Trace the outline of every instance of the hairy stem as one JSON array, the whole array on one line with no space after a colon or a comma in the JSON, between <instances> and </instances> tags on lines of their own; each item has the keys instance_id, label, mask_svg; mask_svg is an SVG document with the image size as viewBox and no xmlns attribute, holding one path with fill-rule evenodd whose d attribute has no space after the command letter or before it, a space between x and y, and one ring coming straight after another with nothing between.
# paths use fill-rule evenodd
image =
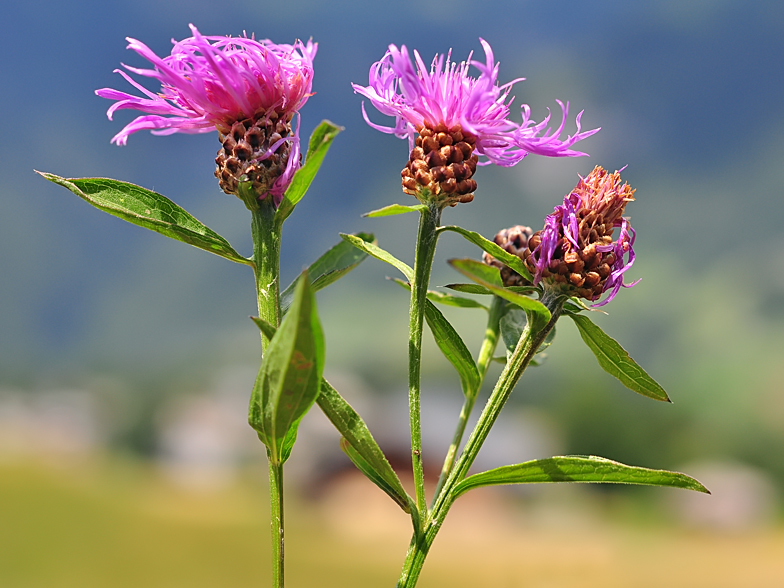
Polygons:
<instances>
[{"instance_id":1,"label":"hairy stem","mask_svg":"<svg viewBox=\"0 0 784 588\"><path fill-rule=\"evenodd\" d=\"M411 286L409 344L409 400L412 464L416 493L416 501L421 517L425 518L427 510L421 440L421 415L420 402L421 380L421 351L426 297L438 235L436 230L440 223L441 209L435 204L430 204L427 209L421 211L414 267L414 282Z\"/></svg>"},{"instance_id":2,"label":"hairy stem","mask_svg":"<svg viewBox=\"0 0 784 588\"><path fill-rule=\"evenodd\" d=\"M253 256L255 280L259 317L275 327L279 327L281 319L279 274L280 258L280 227L275 218L276 210L269 197L251 209L252 215L251 227L253 242ZM270 503L272 544L273 558L272 562L273 588L284 588L284 527L283 504L283 464L269 458ZM271 340L262 333L261 337L262 347L262 361Z\"/></svg>"},{"instance_id":3,"label":"hairy stem","mask_svg":"<svg viewBox=\"0 0 784 588\"><path fill-rule=\"evenodd\" d=\"M272 574L273 578L272 587L277 588L283 588L284 584L284 526L283 503L283 464L278 464L269 459L270 498L272 550L273 554L272 563Z\"/></svg>"},{"instance_id":4,"label":"hairy stem","mask_svg":"<svg viewBox=\"0 0 784 588\"><path fill-rule=\"evenodd\" d=\"M514 351L508 361L464 449L448 477L442 490L436 498L423 532L420 536L413 538L396 588L413 588L416 584L428 552L454 500L454 490L458 483L463 480L487 437L500 412L518 381L538 349L555 325L563 309L563 299L554 298L542 301L551 312L551 319L542 328L532 328L529 321Z\"/></svg>"},{"instance_id":5,"label":"hairy stem","mask_svg":"<svg viewBox=\"0 0 784 588\"><path fill-rule=\"evenodd\" d=\"M281 321L279 272L280 260L280 228L275 220L275 209L273 205L265 201L261 201L259 208L252 211L252 219L251 226L253 241L253 257L256 289L259 317L277 328ZM266 351L269 341L262 333L262 354Z\"/></svg>"}]
</instances>

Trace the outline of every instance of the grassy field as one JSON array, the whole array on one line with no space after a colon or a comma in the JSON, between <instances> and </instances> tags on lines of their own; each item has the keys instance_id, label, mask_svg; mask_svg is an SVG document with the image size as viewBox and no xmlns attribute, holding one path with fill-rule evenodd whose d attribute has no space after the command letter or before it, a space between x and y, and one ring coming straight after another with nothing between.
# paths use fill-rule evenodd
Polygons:
<instances>
[{"instance_id":1,"label":"grassy field","mask_svg":"<svg viewBox=\"0 0 784 588\"><path fill-rule=\"evenodd\" d=\"M149 465L113 459L66 467L40 464L0 464L0 587L5 588L89 588L94 586L162 588L242 587L269 586L269 532L263 479L250 477L220 490L196 492L177 487ZM633 517L607 516L594 507L580 510L551 503L522 507L503 493L477 492L456 505L431 553L420 583L423 588L485 586L495 588L631 588L747 588L784 586L784 528L726 533L692 530ZM387 498L363 479L348 476L338 480L318 501L289 500L287 532L287 584L288 588L393 587L408 540L408 520Z\"/></svg>"}]
</instances>

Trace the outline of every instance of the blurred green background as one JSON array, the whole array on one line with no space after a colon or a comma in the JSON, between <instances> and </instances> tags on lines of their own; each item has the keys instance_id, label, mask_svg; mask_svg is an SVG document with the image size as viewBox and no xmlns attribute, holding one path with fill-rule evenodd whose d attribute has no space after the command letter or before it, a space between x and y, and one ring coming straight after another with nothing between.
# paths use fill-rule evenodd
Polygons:
<instances>
[{"instance_id":1,"label":"blurred green background","mask_svg":"<svg viewBox=\"0 0 784 588\"><path fill-rule=\"evenodd\" d=\"M311 37L319 43L313 96L301 115L305 136L324 117L344 126L310 192L285 227L283 261L285 283L338 239L337 232L374 231L381 245L410 262L417 220L412 216L367 220L361 213L394 202L410 203L399 187L399 171L407 157L406 143L369 129L349 82L366 83L369 66L393 43L419 49L425 60L450 48L459 60L488 40L501 64L500 81L527 77L513 92L541 120L557 98L570 101L570 119L584 108L583 128L603 128L579 146L592 157L555 161L531 156L512 169L481 169L475 202L446 211L444 219L490 236L513 223L537 227L581 175L596 165L619 169L638 192L628 210L638 234L633 289L623 291L595 320L667 389L674 403L668 406L634 395L601 371L570 325L563 325L544 365L527 373L476 465L482 468L564 453L597 454L636 465L678 469L696 476L715 492L711 498L663 489L549 487L470 494L448 521L425 570L422 586L662 586L755 586L784 584L782 505L784 486L784 246L781 231L784 171L784 4L772 1L544 2L397 1L376 4L347 1L114 2L33 0L0 7L4 59L0 104L6 114L0 168L0 587L265 585L268 562L264 457L244 417L259 354L250 271L109 217L33 174L33 168L65 176L107 176L140 184L170 197L248 254L248 213L240 202L221 193L212 175L216 136L133 136L122 149L108 141L133 115L121 112L111 124L104 116L110 103L93 95L95 88L131 89L112 69L147 63L124 48L126 35L139 39L163 55L192 21L206 35L253 33L282 43ZM405 516L372 485L354 476L329 425L316 410L307 417L289 468L289 586L392 586L408 542ZM406 292L383 278L393 271L372 259L318 296L327 338L328 376L357 407L401 470L406 469ZM428 338L424 404L425 452L431 467L438 468L461 403L458 380ZM458 281L444 260L479 253L455 235L441 240L432 284ZM475 352L484 326L480 310L446 312Z\"/></svg>"}]
</instances>

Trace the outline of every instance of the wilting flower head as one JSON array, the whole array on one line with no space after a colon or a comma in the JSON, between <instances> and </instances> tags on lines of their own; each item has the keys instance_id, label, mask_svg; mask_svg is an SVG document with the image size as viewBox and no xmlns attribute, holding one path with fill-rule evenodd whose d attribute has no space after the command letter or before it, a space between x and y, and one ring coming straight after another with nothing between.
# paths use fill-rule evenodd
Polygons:
<instances>
[{"instance_id":1,"label":"wilting flower head","mask_svg":"<svg viewBox=\"0 0 784 588\"><path fill-rule=\"evenodd\" d=\"M577 156L586 154L569 149L574 143L595 133L598 129L580 133L580 115L577 119L577 134L561 141L559 137L569 109L561 104L564 119L555 134L546 128L550 117L537 124L530 120L530 108L523 106L524 121L521 125L510 120L510 89L518 80L498 86L498 67L489 44L480 38L486 57L485 62L471 61L472 53L466 62L452 63L450 54L436 55L428 69L416 50L413 63L406 47L391 45L383 58L371 66L368 87L352 84L354 91L368 98L378 111L396 119L392 128L370 122L363 104L363 117L372 128L410 140L411 159L402 173L404 192L420 197L425 190L432 196L444 195L451 203L471 201L477 183L472 178L480 155L487 159L482 162L511 167L530 153L552 156ZM470 65L479 71L479 77L469 76Z\"/></svg>"},{"instance_id":2,"label":"wilting flower head","mask_svg":"<svg viewBox=\"0 0 784 588\"><path fill-rule=\"evenodd\" d=\"M601 306L613 299L621 287L630 287L637 283L623 284L623 275L634 262L633 246L635 233L627 219L622 217L626 204L633 200L634 190L627 184L623 184L619 172L611 174L598 165L587 177L581 178L576 187L565 197L562 205L556 206L553 213L547 216L544 229L533 234L523 255L526 265L533 275L535 284L542 283L546 289L553 289L570 296L578 296L593 301L598 300L606 291L610 296L592 306ZM615 228L620 228L618 237L614 238Z\"/></svg>"},{"instance_id":3,"label":"wilting flower head","mask_svg":"<svg viewBox=\"0 0 784 588\"><path fill-rule=\"evenodd\" d=\"M128 124L111 141L123 146L132 133L150 129L153 134L202 133L218 129L223 146L216 160L221 188L228 193L237 194L239 182L249 180L260 199L271 193L277 204L299 165L299 138L297 130L291 128L292 118L312 95L313 61L318 46L314 43L287 45L245 37L202 36L194 26L190 25L193 36L173 43L171 55L161 58L140 41L128 37L129 47L153 64L154 69L141 69L123 65L128 72L160 80L160 92L155 94L145 88L124 71L115 70L146 97L139 97L108 88L97 90L96 95L116 101L106 112L110 120L116 110L133 109L147 113Z\"/></svg>"}]
</instances>

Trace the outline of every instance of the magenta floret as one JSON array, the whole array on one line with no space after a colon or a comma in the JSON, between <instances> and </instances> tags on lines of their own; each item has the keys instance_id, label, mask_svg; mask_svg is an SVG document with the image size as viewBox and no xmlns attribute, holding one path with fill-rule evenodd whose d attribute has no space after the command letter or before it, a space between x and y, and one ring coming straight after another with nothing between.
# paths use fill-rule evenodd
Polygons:
<instances>
[{"instance_id":1,"label":"magenta floret","mask_svg":"<svg viewBox=\"0 0 784 588\"><path fill-rule=\"evenodd\" d=\"M364 119L373 128L409 140L409 148L413 149L417 131L423 126L434 128L442 123L449 129L459 124L463 131L476 136L476 152L486 157L488 162L503 166L513 166L530 153L556 157L586 155L570 148L577 142L595 133L600 129L580 132L580 114L577 118L577 133L563 141L559 139L569 110L559 101L564 115L560 127L554 132L547 128L550 116L540 123L531 122L529 106L523 105L523 124L510 121L510 90L521 78L502 85L498 84L499 64L495 62L491 46L480 38L485 54L485 62L473 61L471 53L466 61L459 63L451 62L451 51L446 56L437 54L428 69L415 49L413 63L406 47L391 45L382 59L371 66L368 86L352 84L354 91L366 97L380 113L395 118L395 126L388 127L372 123L362 105ZM471 65L479 71L479 77L473 77L468 73Z\"/></svg>"},{"instance_id":2,"label":"magenta floret","mask_svg":"<svg viewBox=\"0 0 784 588\"><path fill-rule=\"evenodd\" d=\"M274 111L291 119L312 95L313 60L318 47L315 43L276 44L269 41L243 37L202 36L194 25L189 25L194 36L173 43L171 55L161 58L140 41L128 37L128 47L149 61L154 69L142 69L123 65L131 74L158 79L161 85L160 93L155 94L145 88L124 71L115 69L146 98L107 88L96 90L97 95L117 102L106 112L110 120L116 110L133 109L147 113L125 126L111 141L124 146L130 134L146 129L160 135L176 133L200 133L215 130L226 133L234 122Z\"/></svg>"}]
</instances>

